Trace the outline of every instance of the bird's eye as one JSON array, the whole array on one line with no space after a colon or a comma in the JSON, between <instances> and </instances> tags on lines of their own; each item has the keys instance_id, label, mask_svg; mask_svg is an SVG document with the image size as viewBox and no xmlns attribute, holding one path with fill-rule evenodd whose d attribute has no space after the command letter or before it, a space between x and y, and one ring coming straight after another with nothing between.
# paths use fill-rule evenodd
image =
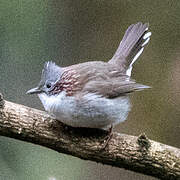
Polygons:
<instances>
[{"instance_id":1,"label":"bird's eye","mask_svg":"<svg viewBox=\"0 0 180 180\"><path fill-rule=\"evenodd\" d=\"M49 83L45 86L48 88L52 87L51 86L51 84Z\"/></svg>"}]
</instances>

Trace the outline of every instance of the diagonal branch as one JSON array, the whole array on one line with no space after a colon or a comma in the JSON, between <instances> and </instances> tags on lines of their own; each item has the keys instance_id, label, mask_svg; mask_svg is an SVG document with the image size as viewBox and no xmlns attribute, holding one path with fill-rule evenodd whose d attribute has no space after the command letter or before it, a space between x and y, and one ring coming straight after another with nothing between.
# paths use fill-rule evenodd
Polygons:
<instances>
[{"instance_id":1,"label":"diagonal branch","mask_svg":"<svg viewBox=\"0 0 180 180\"><path fill-rule=\"evenodd\" d=\"M68 127L50 117L47 113L21 105L6 101L4 102L0 93L0 135L10 137L28 142L30 142L50 148L61 153L69 154L84 159L99 162L126 169L131 170L163 179L180 179L180 149L163 144L150 140L144 135L137 137L118 133L114 133L106 149L102 149L102 141L108 133L106 131L94 129L76 128Z\"/></svg>"}]
</instances>

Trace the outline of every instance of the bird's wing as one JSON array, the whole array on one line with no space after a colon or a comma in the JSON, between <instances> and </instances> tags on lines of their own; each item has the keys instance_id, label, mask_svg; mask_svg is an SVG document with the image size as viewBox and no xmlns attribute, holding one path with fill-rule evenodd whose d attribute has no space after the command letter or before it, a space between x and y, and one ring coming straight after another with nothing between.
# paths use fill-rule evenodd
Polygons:
<instances>
[{"instance_id":1,"label":"bird's wing","mask_svg":"<svg viewBox=\"0 0 180 180\"><path fill-rule=\"evenodd\" d=\"M92 81L88 82L84 88L83 87L83 92L86 93L94 93L100 95L104 97L113 98L124 95L128 93L130 93L134 91L139 91L150 87L145 85L139 84L132 80L125 80L125 77L118 77L120 78L116 78L104 81L102 80L103 81L96 80L98 81Z\"/></svg>"}]
</instances>

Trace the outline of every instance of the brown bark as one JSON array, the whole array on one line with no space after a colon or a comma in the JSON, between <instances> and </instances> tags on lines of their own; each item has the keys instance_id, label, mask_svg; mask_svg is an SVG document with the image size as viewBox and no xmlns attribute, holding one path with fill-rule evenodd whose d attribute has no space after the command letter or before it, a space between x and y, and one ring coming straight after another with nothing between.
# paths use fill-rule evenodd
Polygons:
<instances>
[{"instance_id":1,"label":"brown bark","mask_svg":"<svg viewBox=\"0 0 180 180\"><path fill-rule=\"evenodd\" d=\"M106 131L94 129L76 128L68 127L53 119L45 112L10 102L1 100L1 95L0 97L0 135L1 135L41 145L52 149L61 153L69 154L84 159L99 162L126 169L131 170L163 179L180 179L180 149L163 144L150 140L144 135L137 137L124 134L114 133L106 148L102 150L103 144L103 140L107 134Z\"/></svg>"}]
</instances>

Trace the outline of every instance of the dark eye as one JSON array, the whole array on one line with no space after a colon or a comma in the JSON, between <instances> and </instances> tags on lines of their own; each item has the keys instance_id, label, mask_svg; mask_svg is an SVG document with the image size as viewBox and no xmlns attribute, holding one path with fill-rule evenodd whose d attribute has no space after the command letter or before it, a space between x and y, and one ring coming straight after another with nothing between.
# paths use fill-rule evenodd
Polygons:
<instances>
[{"instance_id":1,"label":"dark eye","mask_svg":"<svg viewBox=\"0 0 180 180\"><path fill-rule=\"evenodd\" d=\"M48 88L52 87L51 86L51 84L49 83L45 86Z\"/></svg>"}]
</instances>

